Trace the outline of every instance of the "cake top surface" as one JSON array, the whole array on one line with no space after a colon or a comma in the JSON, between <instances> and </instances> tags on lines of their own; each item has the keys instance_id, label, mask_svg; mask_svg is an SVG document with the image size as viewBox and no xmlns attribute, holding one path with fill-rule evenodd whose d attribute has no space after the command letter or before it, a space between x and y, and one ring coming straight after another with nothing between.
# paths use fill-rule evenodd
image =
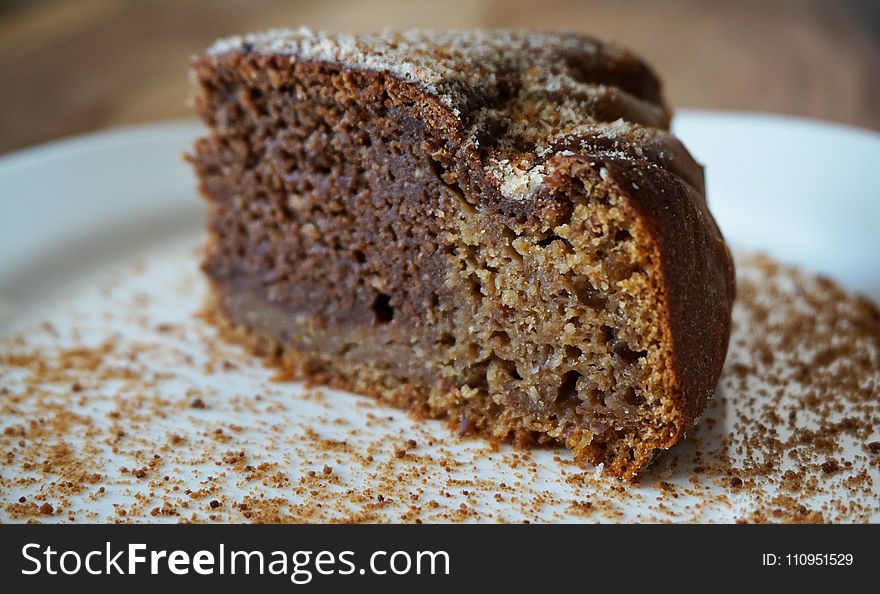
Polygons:
<instances>
[{"instance_id":1,"label":"cake top surface","mask_svg":"<svg viewBox=\"0 0 880 594\"><path fill-rule=\"evenodd\" d=\"M702 171L676 139L666 131L671 116L662 101L659 81L647 65L627 51L582 35L498 30L435 32L416 30L359 35L319 32L303 28L268 31L218 40L207 52L215 58L229 53L291 56L289 60L334 63L350 68L387 72L405 82L419 86L445 106L464 128L466 141L479 151L486 172L506 197L523 199L532 194L552 171L552 158L561 154L601 152L605 157L642 161L671 170L702 192Z\"/></svg>"},{"instance_id":2,"label":"cake top surface","mask_svg":"<svg viewBox=\"0 0 880 594\"><path fill-rule=\"evenodd\" d=\"M302 26L298 30L279 29L218 40L208 51L215 55L233 51L255 51L261 53L286 54L302 59L348 64L368 69L388 71L409 82L421 84L441 97L442 102L453 108L464 98L455 96L456 90L497 85L495 78L500 67L514 68L526 61L540 62L549 50L569 50L573 52L598 52L600 44L576 35L542 34L522 31L484 30L444 32L415 30L356 35L345 33L316 32ZM624 53L610 46L603 46L606 52ZM562 86L562 80L548 81L548 85Z\"/></svg>"}]
</instances>

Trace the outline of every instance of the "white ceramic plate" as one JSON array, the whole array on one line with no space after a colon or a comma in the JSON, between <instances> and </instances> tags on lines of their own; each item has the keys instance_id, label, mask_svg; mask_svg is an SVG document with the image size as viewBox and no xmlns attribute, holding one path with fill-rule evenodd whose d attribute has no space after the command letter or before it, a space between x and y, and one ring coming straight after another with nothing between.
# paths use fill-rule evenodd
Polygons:
<instances>
[{"instance_id":1,"label":"white ceramic plate","mask_svg":"<svg viewBox=\"0 0 880 594\"><path fill-rule=\"evenodd\" d=\"M21 423L22 414L51 420L60 407L88 418L81 432L66 426L18 447L11 429L0 442L17 456L64 442L81 465L101 474L99 482L65 493L57 481L9 460L3 468L0 519L24 520L10 505L19 500L53 503L54 514L37 519L69 521L142 520L362 520L639 521L731 521L755 510L748 497L733 497L724 505L706 504L718 485L696 488L686 473L665 473L661 467L629 496L617 496L615 482L574 466L565 452L546 450L521 455L506 447L491 451L481 440L459 440L439 422L418 421L361 397L329 391L321 398L295 384L271 382L272 373L234 348L215 340L212 328L195 316L205 291L197 267L204 214L190 167L180 159L202 127L190 121L115 130L50 144L0 159L0 340L21 332L47 352L74 344L97 345L111 336L118 344L106 354L102 369L128 365L136 370L136 378L93 381L74 365L69 377L87 383L77 394L57 383L34 387L21 367L0 367L5 411L2 430ZM739 248L762 250L779 259L834 278L846 287L880 299L880 197L873 181L880 166L880 134L836 125L773 116L685 111L677 116L675 128L698 160L707 164L710 204L728 240ZM223 455L241 450L253 467L265 462L281 474L243 478ZM128 402L138 410L119 417L109 413ZM16 398L28 389L44 390L38 399ZM658 476L681 489L672 499ZM321 439L345 440L348 445L338 450ZM125 425L119 444L105 437ZM172 435L182 436L181 449L167 446ZM149 474L145 479L131 475L142 464ZM151 463L151 443L161 455L159 463ZM605 501L588 513L583 501ZM217 371L217 356L233 363ZM425 466L421 478L412 478L413 467ZM455 468L435 464L445 455ZM207 404L204 409L189 406L197 398ZM275 502L253 506L261 496ZM401 484L413 497L401 497ZM405 444L414 435L417 446Z\"/></svg>"}]
</instances>

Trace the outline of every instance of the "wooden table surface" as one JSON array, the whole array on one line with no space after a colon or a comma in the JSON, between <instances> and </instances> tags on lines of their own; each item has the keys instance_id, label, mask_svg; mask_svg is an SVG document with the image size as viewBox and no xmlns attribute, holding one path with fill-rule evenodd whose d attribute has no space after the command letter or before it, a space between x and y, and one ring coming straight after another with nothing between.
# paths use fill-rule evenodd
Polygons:
<instances>
[{"instance_id":1,"label":"wooden table surface","mask_svg":"<svg viewBox=\"0 0 880 594\"><path fill-rule=\"evenodd\" d=\"M672 106L770 111L827 119L880 130L880 3L875 0L740 0L668 0L664 1L596 0L589 2L558 0L430 0L414 2L324 0L285 2L229 0L0 0L0 153L76 133L125 124L190 116L188 69L190 56L219 36L273 27L307 25L313 28L361 31L395 28L529 27L538 29L582 31L619 42L649 59L664 80Z\"/></svg>"}]
</instances>

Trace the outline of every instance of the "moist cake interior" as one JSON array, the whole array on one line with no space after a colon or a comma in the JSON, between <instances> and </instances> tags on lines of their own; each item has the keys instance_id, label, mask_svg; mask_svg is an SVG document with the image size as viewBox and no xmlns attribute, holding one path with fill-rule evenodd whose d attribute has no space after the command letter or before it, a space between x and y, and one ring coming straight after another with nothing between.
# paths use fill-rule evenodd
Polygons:
<instances>
[{"instance_id":1,"label":"moist cake interior","mask_svg":"<svg viewBox=\"0 0 880 594\"><path fill-rule=\"evenodd\" d=\"M246 65L201 72L201 83L207 91L198 109L214 133L198 142L195 162L210 208L210 240L204 268L214 283L216 305L241 337L300 376L378 397L421 414L448 418L461 432L478 431L520 443L551 442L567 445L579 459L605 464L623 476L640 467L676 433L676 410L668 392L670 368L657 249L642 218L603 179L603 169L573 158L554 190L536 196L530 204L504 198L460 158L442 123L411 97L407 87L386 73L343 69L326 63L272 64L273 57L241 57L272 77L245 79Z\"/></svg>"}]
</instances>

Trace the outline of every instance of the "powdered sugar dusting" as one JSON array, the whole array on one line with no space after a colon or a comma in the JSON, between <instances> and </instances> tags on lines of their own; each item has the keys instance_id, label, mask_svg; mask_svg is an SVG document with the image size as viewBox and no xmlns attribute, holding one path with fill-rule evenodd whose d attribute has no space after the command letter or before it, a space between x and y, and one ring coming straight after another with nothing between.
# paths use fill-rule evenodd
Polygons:
<instances>
[{"instance_id":1,"label":"powdered sugar dusting","mask_svg":"<svg viewBox=\"0 0 880 594\"><path fill-rule=\"evenodd\" d=\"M432 32L416 30L359 35L319 32L304 28L268 31L218 40L207 52L216 59L231 53L288 55L292 61L317 61L388 73L409 84L417 85L436 98L465 128L465 142L480 155L487 177L495 182L500 192L509 199L528 199L554 170L554 156L601 153L608 158L645 160L675 172L693 186L702 189L702 171L679 142L666 131L670 114L659 99L658 82L638 59L624 50L580 35L531 33L524 31L484 31Z\"/></svg>"}]
</instances>

